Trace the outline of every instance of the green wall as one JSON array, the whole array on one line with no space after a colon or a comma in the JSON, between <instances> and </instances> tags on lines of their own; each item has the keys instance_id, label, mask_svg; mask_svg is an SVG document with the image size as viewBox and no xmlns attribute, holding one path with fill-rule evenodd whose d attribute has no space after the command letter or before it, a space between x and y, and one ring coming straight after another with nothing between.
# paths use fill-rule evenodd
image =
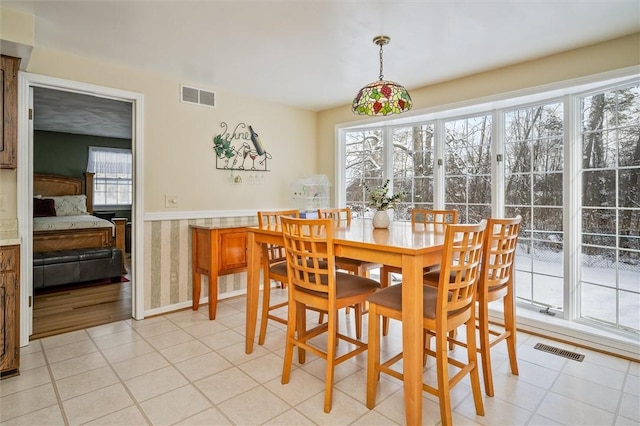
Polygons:
<instances>
[{"instance_id":1,"label":"green wall","mask_svg":"<svg viewBox=\"0 0 640 426\"><path fill-rule=\"evenodd\" d=\"M94 146L132 149L132 143L131 139L124 139L103 137L44 131L34 131L33 142L34 164L34 173L51 174L75 177L82 179L87 166L89 146ZM130 210L119 210L116 216L131 218Z\"/></svg>"},{"instance_id":2,"label":"green wall","mask_svg":"<svg viewBox=\"0 0 640 426\"><path fill-rule=\"evenodd\" d=\"M83 174L86 170L89 146L95 146L132 149L132 143L130 139L111 138L45 131L34 131L34 173L53 174L83 178Z\"/></svg>"}]
</instances>

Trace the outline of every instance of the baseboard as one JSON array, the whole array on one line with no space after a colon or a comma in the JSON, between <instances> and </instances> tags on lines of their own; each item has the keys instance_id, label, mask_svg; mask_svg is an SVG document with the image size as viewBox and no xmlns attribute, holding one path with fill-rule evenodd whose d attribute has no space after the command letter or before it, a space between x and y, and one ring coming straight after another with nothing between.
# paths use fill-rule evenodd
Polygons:
<instances>
[{"instance_id":1,"label":"baseboard","mask_svg":"<svg viewBox=\"0 0 640 426\"><path fill-rule=\"evenodd\" d=\"M167 305L157 308L146 310L144 312L144 318L168 313L192 307L192 301L186 301L178 303L175 304ZM240 289L242 290L231 291L233 292L220 293L218 296L218 300L222 300L243 295L247 294L246 293L246 289ZM200 305L208 304L209 300L208 296L200 297Z\"/></svg>"}]
</instances>

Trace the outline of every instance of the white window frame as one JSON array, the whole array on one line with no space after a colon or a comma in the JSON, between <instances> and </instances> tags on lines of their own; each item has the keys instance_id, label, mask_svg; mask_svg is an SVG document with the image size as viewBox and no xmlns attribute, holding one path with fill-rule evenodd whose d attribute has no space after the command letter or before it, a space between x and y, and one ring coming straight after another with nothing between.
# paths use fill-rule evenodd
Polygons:
<instances>
[{"instance_id":1,"label":"white window frame","mask_svg":"<svg viewBox=\"0 0 640 426\"><path fill-rule=\"evenodd\" d=\"M94 172L93 205L94 210L99 209L122 210L130 210L133 199L133 158L131 149L123 148L106 147L96 146L89 146L87 172ZM103 176L99 166L95 164L94 153L114 153L129 156L129 167L128 177L122 177L112 178ZM114 185L108 182L114 179L118 181L115 186L127 186L129 189L129 203L101 203L97 201L98 185Z\"/></svg>"},{"instance_id":2,"label":"white window frame","mask_svg":"<svg viewBox=\"0 0 640 426\"><path fill-rule=\"evenodd\" d=\"M443 127L444 120L478 114L488 114L492 116L493 123L492 168L491 174L492 182L491 206L493 215L502 217L504 210L504 182L505 176L503 164L496 161L498 153L504 155L504 142L503 138L504 122L502 111L535 103L561 101L564 106L564 148L565 162L563 187L566 198L563 202L564 264L563 310L561 318L615 333L617 330L600 327L595 323L586 321L580 318L580 306L575 296L580 277L579 238L581 227L580 220L570 220L580 213L580 198L574 183L578 179L581 168L581 152L579 140L580 112L579 99L586 93L640 81L639 66L540 87L463 103L425 110L423 114L414 111L412 117L386 118L357 127L336 126L336 181L335 206L346 206L343 164L345 160L344 143L344 132L372 128L386 127L390 130L385 133L387 141L392 140L388 137L391 127L417 125L427 122L436 122L434 140L434 162L442 158L444 138ZM441 209L444 204L444 169L436 164L434 168L434 206ZM388 177L392 166L385 162L393 158L388 155L383 166ZM384 152L391 152L390 143L385 144L390 147ZM531 311L533 307L525 307Z\"/></svg>"}]
</instances>

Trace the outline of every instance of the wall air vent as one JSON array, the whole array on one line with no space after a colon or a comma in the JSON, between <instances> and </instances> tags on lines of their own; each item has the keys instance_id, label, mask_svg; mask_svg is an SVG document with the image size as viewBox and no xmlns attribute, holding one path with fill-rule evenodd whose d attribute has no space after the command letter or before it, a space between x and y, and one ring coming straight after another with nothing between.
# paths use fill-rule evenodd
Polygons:
<instances>
[{"instance_id":1,"label":"wall air vent","mask_svg":"<svg viewBox=\"0 0 640 426\"><path fill-rule=\"evenodd\" d=\"M187 103L196 104L209 107L215 107L215 92L205 90L187 86L181 84L181 102Z\"/></svg>"}]
</instances>

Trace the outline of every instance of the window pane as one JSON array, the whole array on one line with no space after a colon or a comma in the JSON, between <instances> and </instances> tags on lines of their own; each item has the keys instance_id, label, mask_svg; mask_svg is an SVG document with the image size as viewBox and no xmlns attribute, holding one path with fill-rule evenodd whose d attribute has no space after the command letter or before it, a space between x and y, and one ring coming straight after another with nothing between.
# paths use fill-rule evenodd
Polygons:
<instances>
[{"instance_id":1,"label":"window pane","mask_svg":"<svg viewBox=\"0 0 640 426\"><path fill-rule=\"evenodd\" d=\"M459 223L474 222L490 216L491 192L491 144L492 120L490 114L444 122L445 138L444 164L445 168L445 209L457 209Z\"/></svg>"},{"instance_id":2,"label":"window pane","mask_svg":"<svg viewBox=\"0 0 640 426\"><path fill-rule=\"evenodd\" d=\"M583 209L582 214L582 225L583 229L582 238L582 244L587 245L607 246L616 247L616 238L615 234L616 224L616 217L615 210L611 209Z\"/></svg>"},{"instance_id":3,"label":"window pane","mask_svg":"<svg viewBox=\"0 0 640 426\"><path fill-rule=\"evenodd\" d=\"M583 137L583 168L604 168L613 167L617 161L616 156L617 146L617 132L613 131L598 131L586 133Z\"/></svg>"},{"instance_id":4,"label":"window pane","mask_svg":"<svg viewBox=\"0 0 640 426\"><path fill-rule=\"evenodd\" d=\"M410 212L415 205L433 202L433 158L434 128L433 124L417 124L412 126L392 128L393 146L393 193L401 191L405 193L397 207L394 213L394 220L410 220Z\"/></svg>"},{"instance_id":5,"label":"window pane","mask_svg":"<svg viewBox=\"0 0 640 426\"><path fill-rule=\"evenodd\" d=\"M562 173L555 172L551 173L539 173L533 174L533 189L534 195L533 204L535 205L550 206L562 206L563 196L563 177Z\"/></svg>"},{"instance_id":6,"label":"window pane","mask_svg":"<svg viewBox=\"0 0 640 426\"><path fill-rule=\"evenodd\" d=\"M505 187L505 203L509 205L530 205L531 201L531 182L530 184L531 175L527 174L510 174L505 177L506 186Z\"/></svg>"},{"instance_id":7,"label":"window pane","mask_svg":"<svg viewBox=\"0 0 640 426\"><path fill-rule=\"evenodd\" d=\"M615 288L606 287L584 283L581 285L581 311L583 317L592 319L614 325L617 323L617 293Z\"/></svg>"},{"instance_id":8,"label":"window pane","mask_svg":"<svg viewBox=\"0 0 640 426\"><path fill-rule=\"evenodd\" d=\"M616 207L616 174L615 170L599 170L595 171L583 171L582 204L584 206L607 207Z\"/></svg>"},{"instance_id":9,"label":"window pane","mask_svg":"<svg viewBox=\"0 0 640 426\"><path fill-rule=\"evenodd\" d=\"M640 163L638 166L627 169L623 169L619 171L619 193L618 195L619 201L618 207L636 208L640 208ZM639 158L640 160L640 153Z\"/></svg>"},{"instance_id":10,"label":"window pane","mask_svg":"<svg viewBox=\"0 0 640 426\"><path fill-rule=\"evenodd\" d=\"M532 155L533 171L538 172L544 172L559 171L563 170L563 164L564 160L563 151L563 142L561 138L554 138L552 139L540 139L533 142L532 149Z\"/></svg>"},{"instance_id":11,"label":"window pane","mask_svg":"<svg viewBox=\"0 0 640 426\"><path fill-rule=\"evenodd\" d=\"M640 309L640 141L640 118L640 85L605 92L582 98L583 119L582 216L581 281L579 285L582 304L581 316L626 330L640 331L639 313Z\"/></svg>"},{"instance_id":12,"label":"window pane","mask_svg":"<svg viewBox=\"0 0 640 426\"><path fill-rule=\"evenodd\" d=\"M367 210L367 203L365 186L374 187L383 184L383 147L382 130L378 128L360 131L350 131L345 133L345 169L346 205L351 208L354 216L363 216Z\"/></svg>"},{"instance_id":13,"label":"window pane","mask_svg":"<svg viewBox=\"0 0 640 426\"><path fill-rule=\"evenodd\" d=\"M582 256L582 266L583 282L597 284L608 287L616 287L616 250L596 247L583 247Z\"/></svg>"},{"instance_id":14,"label":"window pane","mask_svg":"<svg viewBox=\"0 0 640 426\"><path fill-rule=\"evenodd\" d=\"M530 304L562 310L564 289L563 254L563 171L564 167L563 140L563 107L561 103L551 103L506 112L504 116L505 122L504 138L505 166L505 213L507 217L522 216L521 230L516 261L516 276L524 272L529 282L525 285L521 283L516 287L516 297Z\"/></svg>"},{"instance_id":15,"label":"window pane","mask_svg":"<svg viewBox=\"0 0 640 426\"><path fill-rule=\"evenodd\" d=\"M131 205L132 201L132 192L133 188L132 181L132 157L131 150L118 148L100 147L90 146L87 171L95 173L94 178L94 206L107 205Z\"/></svg>"},{"instance_id":16,"label":"window pane","mask_svg":"<svg viewBox=\"0 0 640 426\"><path fill-rule=\"evenodd\" d=\"M640 293L636 292L619 291L619 310L620 326L629 330L637 332L640 326L640 309L637 308L640 306Z\"/></svg>"}]
</instances>

